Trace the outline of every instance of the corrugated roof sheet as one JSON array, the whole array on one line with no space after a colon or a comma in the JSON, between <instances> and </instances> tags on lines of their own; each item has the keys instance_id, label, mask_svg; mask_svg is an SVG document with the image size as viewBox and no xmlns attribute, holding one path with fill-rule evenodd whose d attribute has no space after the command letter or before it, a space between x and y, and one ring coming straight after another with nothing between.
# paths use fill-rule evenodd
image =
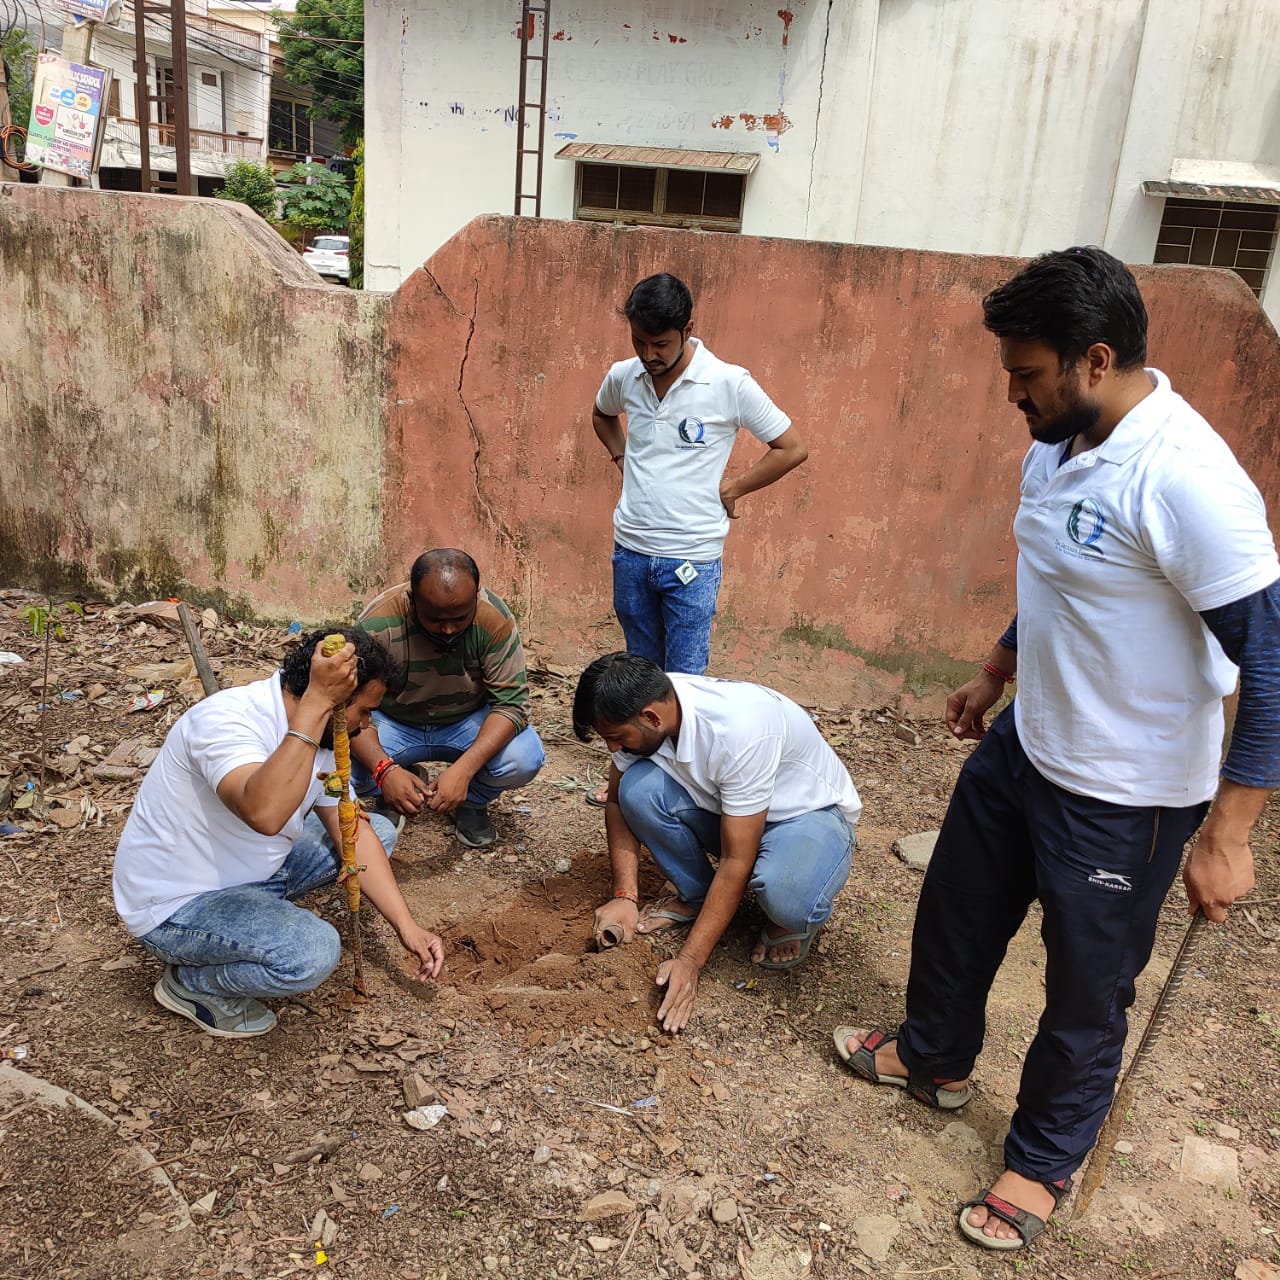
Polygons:
<instances>
[{"instance_id":1,"label":"corrugated roof sheet","mask_svg":"<svg viewBox=\"0 0 1280 1280\"><path fill-rule=\"evenodd\" d=\"M595 143L570 142L555 153L557 158L617 165L722 171L744 174L753 172L761 157L756 153L719 152Z\"/></svg>"},{"instance_id":2,"label":"corrugated roof sheet","mask_svg":"<svg viewBox=\"0 0 1280 1280\"><path fill-rule=\"evenodd\" d=\"M1209 184L1165 179L1144 181L1143 188L1147 195L1169 196L1210 201L1229 201L1269 205L1280 205L1280 186L1268 186L1233 184Z\"/></svg>"}]
</instances>

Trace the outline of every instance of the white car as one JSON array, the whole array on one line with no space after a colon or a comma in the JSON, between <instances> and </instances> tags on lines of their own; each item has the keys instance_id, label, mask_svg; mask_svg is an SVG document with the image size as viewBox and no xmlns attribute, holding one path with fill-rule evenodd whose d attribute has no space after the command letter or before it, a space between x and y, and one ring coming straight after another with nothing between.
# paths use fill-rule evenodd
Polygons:
<instances>
[{"instance_id":1,"label":"white car","mask_svg":"<svg viewBox=\"0 0 1280 1280\"><path fill-rule=\"evenodd\" d=\"M318 236L303 252L303 260L323 277L330 277L349 283L349 250L350 238L346 235Z\"/></svg>"}]
</instances>

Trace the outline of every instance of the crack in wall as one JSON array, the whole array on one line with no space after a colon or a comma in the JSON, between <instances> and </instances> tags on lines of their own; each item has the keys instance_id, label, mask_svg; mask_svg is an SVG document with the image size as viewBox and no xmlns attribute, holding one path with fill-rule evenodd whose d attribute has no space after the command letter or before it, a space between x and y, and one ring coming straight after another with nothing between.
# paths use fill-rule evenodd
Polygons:
<instances>
[{"instance_id":1,"label":"crack in wall","mask_svg":"<svg viewBox=\"0 0 1280 1280\"><path fill-rule=\"evenodd\" d=\"M520 539L501 516L492 500L486 494L480 471L480 460L483 449L483 442L463 389L467 365L476 328L480 282L478 273L473 282L473 298L469 315L459 308L429 270L424 270L439 295L454 314L467 321L468 329L460 362L455 390L466 420L473 445L471 466L473 486L477 505L500 541L509 546L518 564L523 581L522 586L523 600L508 603L521 623L533 607L533 564L523 547Z\"/></svg>"},{"instance_id":2,"label":"crack in wall","mask_svg":"<svg viewBox=\"0 0 1280 1280\"><path fill-rule=\"evenodd\" d=\"M811 153L808 185L806 195L805 232L807 236L811 231L810 222L814 185L817 152L821 137L821 120L828 48L831 31L831 16L834 0L828 0L825 18L824 34L820 62L819 80L814 123L814 137Z\"/></svg>"}]
</instances>

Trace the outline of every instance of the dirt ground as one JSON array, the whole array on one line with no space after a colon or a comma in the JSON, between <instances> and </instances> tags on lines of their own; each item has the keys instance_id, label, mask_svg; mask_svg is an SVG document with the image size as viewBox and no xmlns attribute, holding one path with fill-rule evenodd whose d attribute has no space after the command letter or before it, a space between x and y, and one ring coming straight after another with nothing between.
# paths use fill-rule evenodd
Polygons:
<instances>
[{"instance_id":1,"label":"dirt ground","mask_svg":"<svg viewBox=\"0 0 1280 1280\"><path fill-rule=\"evenodd\" d=\"M366 914L364 960L372 998L354 1004L347 961L322 989L282 1005L278 1030L248 1043L212 1039L156 1005L150 995L160 967L124 934L110 905L111 856L138 781L131 777L196 691L181 634L122 605L56 610L48 686L28 611L41 597L0 592L0 646L25 660L0 666L0 821L21 829L0 837L0 1046L27 1054L0 1067L0 1278L280 1277L308 1271L380 1280L593 1276L774 1280L879 1276L1228 1277L1245 1258L1277 1261L1280 1188L1280 892L1274 807L1254 837L1260 877L1253 904L1207 934L1146 1075L1106 1182L1084 1219L1059 1223L1030 1254L989 1255L960 1239L955 1206L995 1176L1021 1060L1040 1010L1043 960L1034 918L1015 940L992 997L974 1103L952 1118L851 1078L834 1060L830 1031L837 1022L892 1025L900 1017L918 875L893 855L895 838L937 827L966 749L948 741L930 705L814 708L820 727L849 766L866 804L853 874L807 968L786 975L758 972L744 958L759 915L745 906L706 969L692 1028L675 1039L657 1032L653 971L674 944L664 937L597 954L587 949L591 911L609 889L601 816L582 802L606 763L602 747L577 744L568 728L569 672L545 669L536 679L536 717L549 757L537 781L495 806L500 842L490 852L465 852L439 818L410 822L399 846L398 875L418 919L447 940L448 969L434 989L409 982L391 931ZM224 684L272 669L288 637L206 613L203 634ZM1169 900L1132 1024L1141 1028L1186 925L1180 886ZM1184 1149L1210 1144L1224 1164L1216 1188L1183 1175ZM55 1083L97 1110L65 1109L15 1086ZM406 1124L407 1100L448 1106L433 1129ZM38 779L42 731L49 768L44 821L26 783ZM343 927L338 894L324 891L308 904ZM131 710L153 688L165 693L158 707Z\"/></svg>"}]
</instances>

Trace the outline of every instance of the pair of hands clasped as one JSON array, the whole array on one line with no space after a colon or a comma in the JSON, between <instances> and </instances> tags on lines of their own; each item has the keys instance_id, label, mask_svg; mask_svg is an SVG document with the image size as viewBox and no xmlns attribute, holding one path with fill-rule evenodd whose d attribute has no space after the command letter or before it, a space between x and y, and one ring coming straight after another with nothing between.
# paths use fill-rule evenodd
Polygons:
<instances>
[{"instance_id":1,"label":"pair of hands clasped","mask_svg":"<svg viewBox=\"0 0 1280 1280\"><path fill-rule=\"evenodd\" d=\"M681 953L659 965L655 980L656 985L665 989L657 1014L658 1025L666 1032L679 1032L688 1024L694 1008L701 966ZM645 934L652 932L641 919L638 905L627 899L615 898L596 909L593 926L597 938L608 925L618 925L623 931L623 942L631 942L637 933Z\"/></svg>"},{"instance_id":2,"label":"pair of hands clasped","mask_svg":"<svg viewBox=\"0 0 1280 1280\"><path fill-rule=\"evenodd\" d=\"M1251 891L1255 884L1253 858L1248 839L1259 802L1248 794L1254 790L1224 780L1184 866L1183 879L1191 915L1200 909L1209 921L1222 923L1231 904ZM1005 691L1005 682L983 670L948 698L944 718L953 735L960 740L979 740L986 734L985 715Z\"/></svg>"},{"instance_id":3,"label":"pair of hands clasped","mask_svg":"<svg viewBox=\"0 0 1280 1280\"><path fill-rule=\"evenodd\" d=\"M466 799L472 776L455 763L439 773L431 784L427 784L413 771L397 766L386 774L381 784L381 796L393 809L410 817L418 815L424 808L440 813L450 813L457 809Z\"/></svg>"}]
</instances>

